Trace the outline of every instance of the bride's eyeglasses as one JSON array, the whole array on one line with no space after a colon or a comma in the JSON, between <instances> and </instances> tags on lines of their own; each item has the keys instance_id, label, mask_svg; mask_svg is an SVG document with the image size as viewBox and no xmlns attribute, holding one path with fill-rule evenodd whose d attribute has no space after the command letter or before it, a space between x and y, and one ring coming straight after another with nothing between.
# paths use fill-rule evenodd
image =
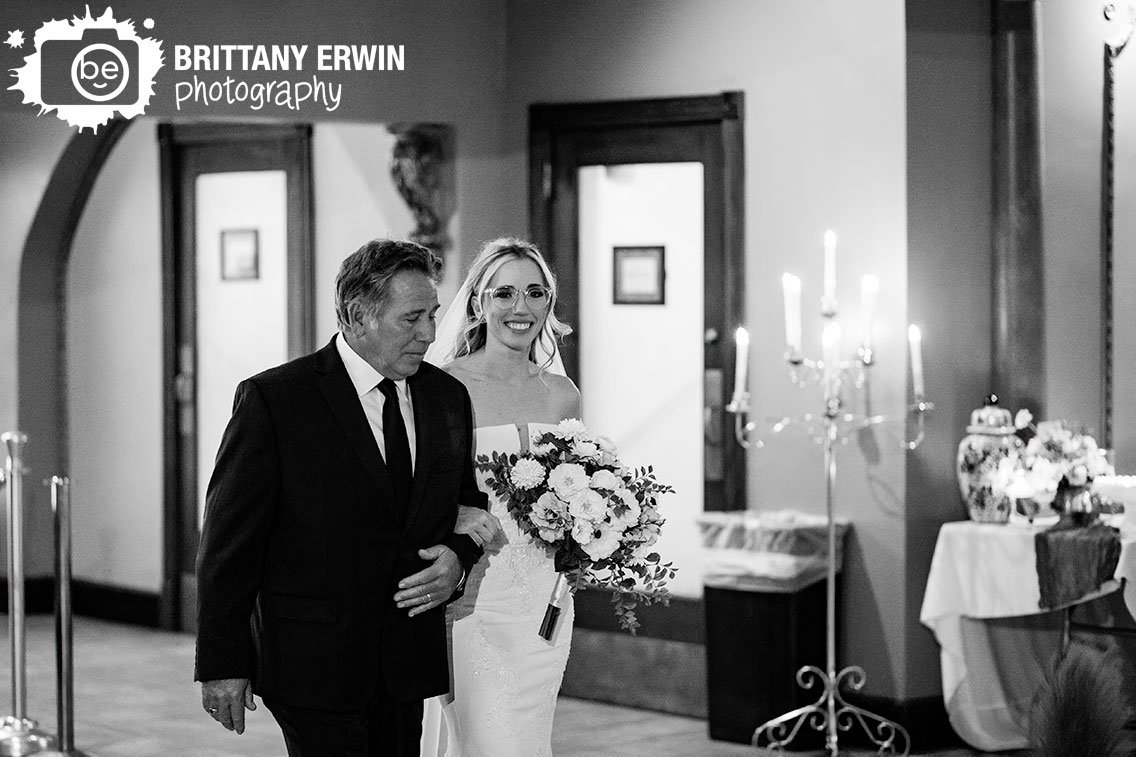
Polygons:
<instances>
[{"instance_id":1,"label":"bride's eyeglasses","mask_svg":"<svg viewBox=\"0 0 1136 757\"><path fill-rule=\"evenodd\" d=\"M483 294L488 295L489 300L494 306L503 310L512 308L516 303L520 290L510 284L498 287L484 290ZM548 307L551 300L551 290L547 287L539 285L532 285L523 290L524 297L529 307L533 310L538 311Z\"/></svg>"}]
</instances>

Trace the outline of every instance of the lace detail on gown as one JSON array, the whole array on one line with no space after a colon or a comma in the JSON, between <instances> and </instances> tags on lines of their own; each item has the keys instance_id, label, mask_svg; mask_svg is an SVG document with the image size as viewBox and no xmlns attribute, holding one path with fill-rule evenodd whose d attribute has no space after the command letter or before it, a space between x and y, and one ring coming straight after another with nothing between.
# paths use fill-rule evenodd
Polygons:
<instances>
[{"instance_id":1,"label":"lace detail on gown","mask_svg":"<svg viewBox=\"0 0 1136 757\"><path fill-rule=\"evenodd\" d=\"M452 700L443 704L443 697L427 701L423 737L423 757L550 757L554 707L568 658L574 610L569 599L551 643L540 638L538 631L556 577L551 552L523 533L503 502L485 485L485 475L478 472L479 487L489 495L490 510L502 523L502 533L470 572L464 595L447 609L452 655ZM477 455L499 452L514 453L527 448L529 429L507 425L477 428Z\"/></svg>"}]
</instances>

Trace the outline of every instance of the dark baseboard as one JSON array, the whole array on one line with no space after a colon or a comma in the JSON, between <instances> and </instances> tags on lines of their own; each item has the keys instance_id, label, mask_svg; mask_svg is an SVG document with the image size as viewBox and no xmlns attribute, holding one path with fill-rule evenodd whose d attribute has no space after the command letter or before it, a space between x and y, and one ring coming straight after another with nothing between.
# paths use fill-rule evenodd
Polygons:
<instances>
[{"instance_id":1,"label":"dark baseboard","mask_svg":"<svg viewBox=\"0 0 1136 757\"><path fill-rule=\"evenodd\" d=\"M95 618L145 627L160 627L160 598L158 593L119 587L83 580L72 580L72 607L75 615ZM54 614L55 581L53 576L25 578L25 607L28 615ZM0 606L7 610L7 578L0 578Z\"/></svg>"},{"instance_id":2,"label":"dark baseboard","mask_svg":"<svg viewBox=\"0 0 1136 757\"><path fill-rule=\"evenodd\" d=\"M912 739L911 753L921 754L931 751L957 748L966 749L971 748L961 740L951 727L942 697L936 696L899 700L881 696L845 693L844 697L849 703L898 723L906 728ZM847 733L840 736L841 745L845 744L854 748L874 748L861 729L855 728Z\"/></svg>"},{"instance_id":3,"label":"dark baseboard","mask_svg":"<svg viewBox=\"0 0 1136 757\"><path fill-rule=\"evenodd\" d=\"M72 602L75 614L100 619L140 626L156 628L160 627L160 595L156 592L149 592L75 579L72 583Z\"/></svg>"},{"instance_id":4,"label":"dark baseboard","mask_svg":"<svg viewBox=\"0 0 1136 757\"><path fill-rule=\"evenodd\" d=\"M52 614L54 610L54 578L50 576L42 576L40 577L26 577L24 581L24 603L26 613L30 615L45 614ZM8 609L8 583L7 578L3 576L0 580L0 592L2 596L0 600L0 605L6 613Z\"/></svg>"}]
</instances>

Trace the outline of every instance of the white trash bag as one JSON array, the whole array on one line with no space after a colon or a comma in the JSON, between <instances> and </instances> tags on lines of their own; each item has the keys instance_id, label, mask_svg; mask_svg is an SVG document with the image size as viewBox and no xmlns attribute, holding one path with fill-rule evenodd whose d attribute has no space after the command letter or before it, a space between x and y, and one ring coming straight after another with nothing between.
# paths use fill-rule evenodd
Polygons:
<instances>
[{"instance_id":1,"label":"white trash bag","mask_svg":"<svg viewBox=\"0 0 1136 757\"><path fill-rule=\"evenodd\" d=\"M708 587L750 591L788 593L797 591L825 578L827 574L826 560L828 540L827 518L788 510L775 511L707 512L698 517L704 551L705 565L704 584ZM836 518L836 571L841 570L843 538L849 526L847 519Z\"/></svg>"}]
</instances>

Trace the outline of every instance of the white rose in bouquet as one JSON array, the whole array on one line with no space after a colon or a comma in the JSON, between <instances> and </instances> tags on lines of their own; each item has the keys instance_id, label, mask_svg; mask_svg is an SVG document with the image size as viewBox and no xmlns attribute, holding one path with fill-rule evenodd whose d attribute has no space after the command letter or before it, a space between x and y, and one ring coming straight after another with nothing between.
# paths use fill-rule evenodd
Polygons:
<instances>
[{"instance_id":1,"label":"white rose in bouquet","mask_svg":"<svg viewBox=\"0 0 1136 757\"><path fill-rule=\"evenodd\" d=\"M548 484L560 498L567 501L572 501L578 494L587 489L590 479L584 467L575 463L560 463L548 475Z\"/></svg>"},{"instance_id":2,"label":"white rose in bouquet","mask_svg":"<svg viewBox=\"0 0 1136 757\"><path fill-rule=\"evenodd\" d=\"M595 529L592 523L585 521L576 521L572 528L571 535L575 542L583 548L591 542L594 537Z\"/></svg>"},{"instance_id":3,"label":"white rose in bouquet","mask_svg":"<svg viewBox=\"0 0 1136 757\"><path fill-rule=\"evenodd\" d=\"M569 500L569 513L573 518L594 523L603 520L606 514L605 500L602 495L591 489L586 489Z\"/></svg>"},{"instance_id":4,"label":"white rose in bouquet","mask_svg":"<svg viewBox=\"0 0 1136 757\"><path fill-rule=\"evenodd\" d=\"M596 445L597 444L601 451L613 455L617 454L617 448L613 441L607 435L600 435L595 438Z\"/></svg>"},{"instance_id":5,"label":"white rose in bouquet","mask_svg":"<svg viewBox=\"0 0 1136 757\"><path fill-rule=\"evenodd\" d=\"M606 469L602 469L595 472L592 476L590 482L591 488L599 490L615 491L621 487L622 481L611 471Z\"/></svg>"},{"instance_id":6,"label":"white rose in bouquet","mask_svg":"<svg viewBox=\"0 0 1136 757\"><path fill-rule=\"evenodd\" d=\"M572 452L579 457L588 460L598 462L601 454L598 446L592 442L582 439L578 439L572 443Z\"/></svg>"},{"instance_id":7,"label":"white rose in bouquet","mask_svg":"<svg viewBox=\"0 0 1136 757\"><path fill-rule=\"evenodd\" d=\"M549 542L553 542L563 537L566 531L568 510L567 504L550 492L546 492L538 499L529 515L529 520L538 528L541 538Z\"/></svg>"}]
</instances>

